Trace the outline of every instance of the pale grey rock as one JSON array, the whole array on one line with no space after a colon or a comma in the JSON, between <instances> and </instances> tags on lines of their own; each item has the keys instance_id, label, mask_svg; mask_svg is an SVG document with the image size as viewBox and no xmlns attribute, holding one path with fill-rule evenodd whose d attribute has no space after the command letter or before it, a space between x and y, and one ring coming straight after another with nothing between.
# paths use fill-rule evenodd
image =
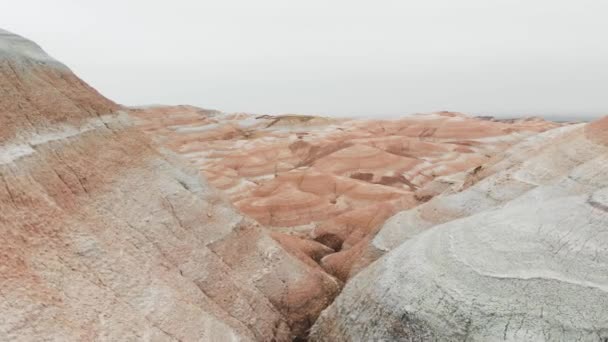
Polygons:
<instances>
[{"instance_id":1,"label":"pale grey rock","mask_svg":"<svg viewBox=\"0 0 608 342\"><path fill-rule=\"evenodd\" d=\"M554 199L538 208L522 203L500 210L493 210L438 226L408 241L353 279L333 306L322 315L314 329L314 340L325 341L347 340L352 341L374 340L451 341L600 341L608 336L608 212L596 208L587 195ZM601 198L607 191L603 189L591 198Z\"/></svg>"},{"instance_id":2,"label":"pale grey rock","mask_svg":"<svg viewBox=\"0 0 608 342\"><path fill-rule=\"evenodd\" d=\"M401 213L390 219L374 241L374 245L390 252L352 279L331 306L324 311L312 329L312 341L608 341L608 171L608 147L588 141L580 125L545 134L545 142L536 137L537 149L528 149L530 142L525 142L506 152L514 154L495 165L496 173L460 193L439 197L413 210Z\"/></svg>"},{"instance_id":3,"label":"pale grey rock","mask_svg":"<svg viewBox=\"0 0 608 342\"><path fill-rule=\"evenodd\" d=\"M25 63L31 64L32 63L62 69L66 71L69 70L66 66L48 55L39 45L30 40L0 28L0 60L10 60L14 62Z\"/></svg>"}]
</instances>

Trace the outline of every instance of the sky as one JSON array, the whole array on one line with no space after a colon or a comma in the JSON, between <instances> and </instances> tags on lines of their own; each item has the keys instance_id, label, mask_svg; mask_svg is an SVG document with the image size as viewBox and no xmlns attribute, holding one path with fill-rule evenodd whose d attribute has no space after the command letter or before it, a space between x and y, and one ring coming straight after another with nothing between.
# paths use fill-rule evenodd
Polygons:
<instances>
[{"instance_id":1,"label":"sky","mask_svg":"<svg viewBox=\"0 0 608 342\"><path fill-rule=\"evenodd\" d=\"M106 96L124 105L187 104L230 112L318 114L322 115L382 117L443 110L458 111L477 115L516 116L532 115L587 118L608 114L608 19L608 1L602 0L310 0L303 1L283 0L103 0L1 0L0 26L33 40Z\"/></svg>"}]
</instances>

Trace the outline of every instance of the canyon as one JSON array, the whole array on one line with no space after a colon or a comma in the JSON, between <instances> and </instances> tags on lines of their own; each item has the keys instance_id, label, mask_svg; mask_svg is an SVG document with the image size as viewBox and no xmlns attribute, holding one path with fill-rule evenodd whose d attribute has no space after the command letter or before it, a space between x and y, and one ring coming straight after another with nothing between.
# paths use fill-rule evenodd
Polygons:
<instances>
[{"instance_id":1,"label":"canyon","mask_svg":"<svg viewBox=\"0 0 608 342\"><path fill-rule=\"evenodd\" d=\"M275 115L228 113L189 106L126 107L104 97L32 42L0 29L0 298L0 341L58 340L249 341L494 341L608 341L608 116L590 123L554 122L534 117L504 120L449 112L409 115L396 119L358 119L289 114Z\"/></svg>"}]
</instances>

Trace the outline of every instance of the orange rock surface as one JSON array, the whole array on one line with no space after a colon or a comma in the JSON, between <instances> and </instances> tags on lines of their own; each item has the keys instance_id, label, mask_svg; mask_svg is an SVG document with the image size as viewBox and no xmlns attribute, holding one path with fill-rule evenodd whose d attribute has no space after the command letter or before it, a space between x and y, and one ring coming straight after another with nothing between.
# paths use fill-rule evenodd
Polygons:
<instances>
[{"instance_id":1,"label":"orange rock surface","mask_svg":"<svg viewBox=\"0 0 608 342\"><path fill-rule=\"evenodd\" d=\"M447 190L464 186L465 177L491 160L493 156L527 137L559 125L536 118L504 121L485 118L476 118L457 113L443 112L426 115L415 115L393 120L360 120L291 115L280 116L237 114L228 114L184 106L131 109L140 128L153 136L163 144L191 161L204 174L211 184L224 192L240 211L275 231L273 237L293 251L299 244L278 234L288 234L320 242L335 251L318 261L326 271L344 281L375 258L363 251L384 221L397 212L414 207ZM306 243L301 243L301 250L306 250Z\"/></svg>"}]
</instances>

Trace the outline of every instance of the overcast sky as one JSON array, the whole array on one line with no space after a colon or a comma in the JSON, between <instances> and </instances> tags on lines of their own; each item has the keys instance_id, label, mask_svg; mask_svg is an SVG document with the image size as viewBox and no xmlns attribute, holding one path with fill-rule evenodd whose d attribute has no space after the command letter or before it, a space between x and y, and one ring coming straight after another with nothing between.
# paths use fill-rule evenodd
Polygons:
<instances>
[{"instance_id":1,"label":"overcast sky","mask_svg":"<svg viewBox=\"0 0 608 342\"><path fill-rule=\"evenodd\" d=\"M153 0L2 0L0 23L4 28L34 40L53 56L68 65L82 78L113 100L128 105L153 104L190 104L227 111L382 116L451 109L475 114L596 116L608 113L608 0L311 0L301 1L279 0Z\"/></svg>"}]
</instances>

